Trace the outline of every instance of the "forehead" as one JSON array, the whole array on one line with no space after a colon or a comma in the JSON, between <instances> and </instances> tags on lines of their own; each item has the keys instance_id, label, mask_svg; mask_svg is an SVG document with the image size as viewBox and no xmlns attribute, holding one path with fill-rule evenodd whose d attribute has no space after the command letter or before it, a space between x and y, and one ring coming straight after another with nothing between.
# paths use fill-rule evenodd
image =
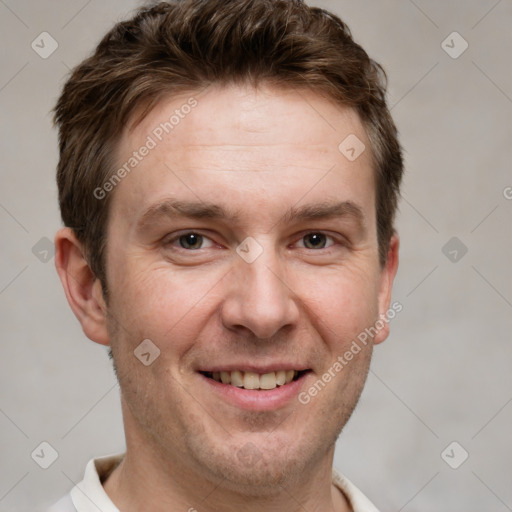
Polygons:
<instances>
[{"instance_id":1,"label":"forehead","mask_svg":"<svg viewBox=\"0 0 512 512\"><path fill-rule=\"evenodd\" d=\"M256 89L248 86L211 86L205 90L164 99L131 131L125 130L116 153L117 166L127 168L126 176L116 187L112 205L124 209L124 214L138 215L169 195L217 203L238 202L242 209L264 205L268 207L272 199L281 204L286 197L290 204L297 204L303 196L329 196L357 195L364 207L372 208L374 197L374 183L369 142L359 117L353 109L336 105L311 91L264 87ZM354 161L352 147L358 153L365 148ZM246 200L251 194L251 206Z\"/></svg>"}]
</instances>

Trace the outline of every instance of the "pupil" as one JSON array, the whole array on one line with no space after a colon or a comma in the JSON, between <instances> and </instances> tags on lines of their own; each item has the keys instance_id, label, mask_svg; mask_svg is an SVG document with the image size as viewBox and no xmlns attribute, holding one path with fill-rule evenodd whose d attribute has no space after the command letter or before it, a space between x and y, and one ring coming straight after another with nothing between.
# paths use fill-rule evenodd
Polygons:
<instances>
[{"instance_id":1,"label":"pupil","mask_svg":"<svg viewBox=\"0 0 512 512\"><path fill-rule=\"evenodd\" d=\"M198 248L200 247L193 247L196 246L200 246L201 239L201 235L198 235L193 233L189 233L189 234L184 235L180 238L180 242L183 248Z\"/></svg>"},{"instance_id":2,"label":"pupil","mask_svg":"<svg viewBox=\"0 0 512 512\"><path fill-rule=\"evenodd\" d=\"M306 239L309 241L307 242L312 241L311 245L315 248L319 246L319 245L323 245L325 244L321 243L325 241L321 238L325 235L317 233L313 233L306 236Z\"/></svg>"}]
</instances>

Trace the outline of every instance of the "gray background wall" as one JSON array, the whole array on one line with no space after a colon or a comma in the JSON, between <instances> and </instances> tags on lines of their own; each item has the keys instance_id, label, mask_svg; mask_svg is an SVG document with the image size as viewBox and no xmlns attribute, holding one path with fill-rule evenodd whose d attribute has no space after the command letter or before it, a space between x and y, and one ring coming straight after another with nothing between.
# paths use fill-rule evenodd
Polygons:
<instances>
[{"instance_id":1,"label":"gray background wall","mask_svg":"<svg viewBox=\"0 0 512 512\"><path fill-rule=\"evenodd\" d=\"M369 380L358 409L341 436L334 462L384 511L512 511L512 350L511 346L512 176L512 2L508 0L435 1L417 0L316 1L335 12L349 23L356 38L387 70L390 77L390 103L406 149L407 168L398 224L402 239L401 262L393 298L403 303L403 311L393 320L391 337L376 349ZM50 113L69 68L84 58L114 21L124 18L138 2L115 0L0 0L0 137L1 157L0 221L2 237L0 280L1 369L0 377L0 511L27 511L54 500L81 479L88 458L124 450L118 388L105 349L87 340L69 308L57 278L49 242L60 224L54 175L57 158L56 132L51 128ZM45 440L58 452L58 459L45 471L30 455ZM58 42L58 49L44 60L30 46L44 30ZM44 51L52 49L47 39Z\"/></svg>"}]
</instances>

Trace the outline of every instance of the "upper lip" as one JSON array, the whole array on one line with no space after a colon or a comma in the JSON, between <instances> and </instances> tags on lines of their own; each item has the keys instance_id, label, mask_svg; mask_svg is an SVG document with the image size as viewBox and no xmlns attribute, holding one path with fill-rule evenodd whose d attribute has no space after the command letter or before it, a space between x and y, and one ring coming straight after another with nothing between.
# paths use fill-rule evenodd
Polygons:
<instances>
[{"instance_id":1,"label":"upper lip","mask_svg":"<svg viewBox=\"0 0 512 512\"><path fill-rule=\"evenodd\" d=\"M293 370L302 371L311 369L305 364L284 362L282 363L275 363L263 365L250 364L246 363L234 364L211 365L199 367L197 371L202 372L230 372L234 371L251 372L263 374L274 372L281 370Z\"/></svg>"}]
</instances>

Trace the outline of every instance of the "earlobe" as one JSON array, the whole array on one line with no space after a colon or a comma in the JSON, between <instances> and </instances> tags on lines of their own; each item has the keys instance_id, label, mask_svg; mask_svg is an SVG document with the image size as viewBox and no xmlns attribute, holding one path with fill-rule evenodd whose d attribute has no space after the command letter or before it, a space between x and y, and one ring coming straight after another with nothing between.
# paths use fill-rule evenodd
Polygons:
<instances>
[{"instance_id":1,"label":"earlobe","mask_svg":"<svg viewBox=\"0 0 512 512\"><path fill-rule=\"evenodd\" d=\"M389 324L386 320L388 311L390 307L393 283L397 272L399 260L399 235L395 232L391 238L388 251L386 262L381 272L379 296L378 300L379 306L379 324L383 326L374 337L374 345L382 342L389 336Z\"/></svg>"},{"instance_id":2,"label":"earlobe","mask_svg":"<svg viewBox=\"0 0 512 512\"><path fill-rule=\"evenodd\" d=\"M71 228L61 228L55 236L55 245L56 249L55 262L57 271L65 292L66 297L71 308L78 319L86 336L93 341L105 345L109 345L109 340L106 322L106 307L99 279L96 278L85 259L82 245Z\"/></svg>"}]
</instances>

